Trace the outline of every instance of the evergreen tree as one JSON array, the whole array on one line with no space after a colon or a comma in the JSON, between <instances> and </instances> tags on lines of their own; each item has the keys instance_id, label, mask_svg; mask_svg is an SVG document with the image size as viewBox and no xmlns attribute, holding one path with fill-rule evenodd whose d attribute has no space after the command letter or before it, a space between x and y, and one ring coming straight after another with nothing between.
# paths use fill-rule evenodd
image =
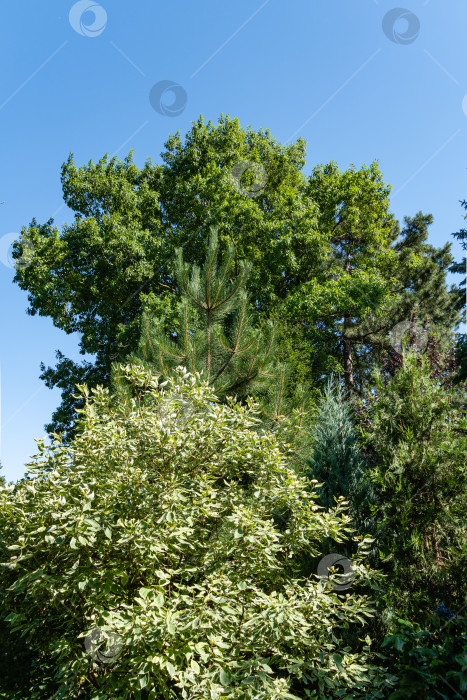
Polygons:
<instances>
[{"instance_id":1,"label":"evergreen tree","mask_svg":"<svg viewBox=\"0 0 467 700\"><path fill-rule=\"evenodd\" d=\"M428 353L434 349L448 352L454 341L453 333L459 318L459 313L452 301L452 289L446 285L446 275L453 261L449 242L439 249L427 243L429 227L433 222L432 215L419 212L413 217L405 216L402 230L397 222L392 222L392 246L397 255L397 263L391 271L392 280L391 291L386 300L374 313L370 312L361 319L352 319L347 332L352 349L355 383L360 388L360 397L371 383L375 368L389 369L392 374L394 366L399 366L401 357L400 348L394 348L394 329L407 328L407 339L415 345L420 339L419 350Z\"/></svg>"},{"instance_id":2,"label":"evergreen tree","mask_svg":"<svg viewBox=\"0 0 467 700\"><path fill-rule=\"evenodd\" d=\"M465 511L467 489L465 396L458 390L444 386L430 375L429 359L412 351L405 354L402 366L391 379L378 377L375 393L366 397L366 422L364 436L371 460L371 477L378 495L378 500L371 533L376 539L382 560L381 566L388 577L385 603L387 610L412 617L440 602L455 610L463 605L467 591L464 573L467 562Z\"/></svg>"},{"instance_id":3,"label":"evergreen tree","mask_svg":"<svg viewBox=\"0 0 467 700\"><path fill-rule=\"evenodd\" d=\"M308 477L318 481L321 485L315 490L319 497L318 503L327 509L333 507L338 497L344 497L349 503L352 520L358 517L362 503L368 496L369 483L365 481L365 463L358 444L358 434L353 422L351 404L345 400L343 389L340 383L330 380L320 400L311 433L313 444L311 456L306 460L307 467L306 472Z\"/></svg>"},{"instance_id":4,"label":"evergreen tree","mask_svg":"<svg viewBox=\"0 0 467 700\"><path fill-rule=\"evenodd\" d=\"M202 270L183 261L183 250L178 248L174 275L182 294L176 330L168 337L166 318L147 312L143 315L141 336L137 350L128 357L130 362L141 365L155 373L162 380L166 380L179 365L194 373L198 372L207 380L221 402L226 402L228 396L234 396L244 406L249 396L260 402L262 426L272 430L277 429L279 415L287 416L291 419L295 443L299 450L307 440L305 427L311 400L310 393L300 384L292 388L290 380L292 368L288 363L278 363L275 354L277 342L274 324L270 321L264 322L261 328L254 328L251 303L244 288L253 265L236 259L234 247L229 246L219 267L217 261L219 253L218 233L212 228L205 263ZM119 365L115 363L112 383L115 390L123 396L130 391L128 384L122 381Z\"/></svg>"},{"instance_id":5,"label":"evergreen tree","mask_svg":"<svg viewBox=\"0 0 467 700\"><path fill-rule=\"evenodd\" d=\"M438 249L427 243L429 227L433 222L433 216L419 212L413 217L405 217L405 225L395 246L400 255L397 276L405 292L398 306L399 316L407 320L414 309L418 309L418 321L422 323L428 320L432 332L437 332L438 336L449 335L452 339L452 332L459 318L459 314L452 304L452 288L446 286L446 275L453 261L450 242ZM423 260L423 265L416 265L417 258Z\"/></svg>"}]
</instances>

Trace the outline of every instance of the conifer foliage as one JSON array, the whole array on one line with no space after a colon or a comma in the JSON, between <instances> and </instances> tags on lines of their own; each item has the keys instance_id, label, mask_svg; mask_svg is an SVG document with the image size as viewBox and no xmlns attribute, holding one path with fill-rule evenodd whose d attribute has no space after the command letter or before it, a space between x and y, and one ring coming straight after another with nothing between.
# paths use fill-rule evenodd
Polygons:
<instances>
[{"instance_id":1,"label":"conifer foliage","mask_svg":"<svg viewBox=\"0 0 467 700\"><path fill-rule=\"evenodd\" d=\"M313 449L310 457L306 460L308 476L322 484L315 489L319 495L319 503L327 509L334 506L337 498L344 496L354 511L361 497L362 483L364 476L364 461L358 447L358 434L353 424L351 404L345 400L342 385L330 379L319 404L312 431Z\"/></svg>"},{"instance_id":2,"label":"conifer foliage","mask_svg":"<svg viewBox=\"0 0 467 700\"><path fill-rule=\"evenodd\" d=\"M428 358L412 351L405 354L402 366L391 379L385 381L380 375L376 387L376 393L368 397L368 421L364 436L372 461L371 478L379 496L374 521L374 533L382 558L381 564L388 577L386 599L388 610L398 609L403 614L417 613L435 603L443 603L456 611L465 603L467 592L465 583L466 549L465 503L467 494L465 393L461 390L443 387L439 381L431 376Z\"/></svg>"},{"instance_id":3,"label":"conifer foliage","mask_svg":"<svg viewBox=\"0 0 467 700\"><path fill-rule=\"evenodd\" d=\"M212 229L205 263L202 270L183 261L182 248L177 249L175 275L182 294L177 329L170 338L164 330L165 318L147 312L143 315L141 337L137 351L128 358L129 362L139 364L152 371L162 380L172 375L175 367L182 366L192 373L198 372L206 379L220 401L225 402L228 396L236 396L239 402L245 404L247 397L253 397L260 403L264 425L271 429L279 428L278 418L281 414L291 418L297 446L306 440L303 428L307 421L306 407L310 405L310 395L302 385L290 387L291 365L275 361L277 341L275 325L267 319L260 328L254 328L250 301L245 288L252 266L249 262L237 261L234 247L230 245L221 263L217 263L219 249L217 231ZM113 386L119 395L128 395L129 388L122 379L119 365L113 367Z\"/></svg>"}]
</instances>

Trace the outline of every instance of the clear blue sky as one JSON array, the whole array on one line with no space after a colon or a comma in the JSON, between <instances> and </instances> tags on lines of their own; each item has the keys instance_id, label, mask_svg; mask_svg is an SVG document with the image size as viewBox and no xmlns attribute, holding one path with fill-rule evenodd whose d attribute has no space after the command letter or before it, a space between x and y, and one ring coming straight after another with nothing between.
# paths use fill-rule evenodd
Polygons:
<instances>
[{"instance_id":1,"label":"clear blue sky","mask_svg":"<svg viewBox=\"0 0 467 700\"><path fill-rule=\"evenodd\" d=\"M10 237L35 217L42 223L54 215L59 226L73 217L61 201L60 165L72 151L78 166L107 153L123 158L132 147L139 166L150 156L156 161L170 132L185 132L200 114L216 123L221 113L238 116L243 126L266 127L282 142L301 134L308 142L307 173L317 163L335 160L343 167L378 161L386 179L393 187L392 208L399 220L420 210L434 214L430 243L442 245L464 224L459 200L467 197L467 65L465 43L467 8L466 0L407 0L404 12L386 14L395 8L391 0L237 0L233 4L216 0L173 0L169 2L108 0L81 2L70 16L73 0L18 0L3 7L0 46L1 59L0 110L3 167L0 185L0 205L1 367L1 457L8 480L21 477L28 458L37 451L34 439L45 436L44 425L59 402L59 391L48 391L39 379L40 363L54 364L56 348L79 361L77 339L53 327L50 319L26 315L27 295L11 282L15 271L5 264ZM150 88L163 79L182 85L187 95L186 107L177 117L158 114L149 103ZM454 256L461 258L460 246L453 243Z\"/></svg>"}]
</instances>

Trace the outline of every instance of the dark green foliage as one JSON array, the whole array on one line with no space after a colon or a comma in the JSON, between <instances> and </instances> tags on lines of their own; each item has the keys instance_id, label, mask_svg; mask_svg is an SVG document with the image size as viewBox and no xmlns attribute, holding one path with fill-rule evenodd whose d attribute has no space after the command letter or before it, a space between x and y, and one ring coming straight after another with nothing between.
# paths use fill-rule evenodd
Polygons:
<instances>
[{"instance_id":1,"label":"dark green foliage","mask_svg":"<svg viewBox=\"0 0 467 700\"><path fill-rule=\"evenodd\" d=\"M464 256L462 260L453 264L450 269L451 272L460 274L464 277L459 283L458 288L455 293L456 299L456 305L459 310L464 310L466 301L466 257ZM467 229L464 228L453 234L453 235L461 244L463 250L467 250ZM462 207L467 211L467 200L463 200L461 203ZM463 217L467 219L467 214Z\"/></svg>"},{"instance_id":2,"label":"dark green foliage","mask_svg":"<svg viewBox=\"0 0 467 700\"><path fill-rule=\"evenodd\" d=\"M384 600L387 614L397 610L412 620L434 600L444 600L450 607L459 608L467 594L467 583L464 575L467 563L465 510L467 490L467 470L465 457L467 449L467 423L465 417L465 394L444 386L430 374L428 358L411 351L405 355L402 366L391 379L385 381L380 377L377 381L375 394L367 396L365 441L371 460L371 476L378 495L371 533L379 547L383 570L388 576Z\"/></svg>"},{"instance_id":3,"label":"dark green foliage","mask_svg":"<svg viewBox=\"0 0 467 700\"><path fill-rule=\"evenodd\" d=\"M396 221L393 228L394 242L393 247L397 254L397 263L392 271L393 279L393 294L382 314L370 315L363 320L354 336L357 344L356 363L363 375L362 388L373 384L370 378L376 368L391 373L400 364L400 353L394 349L392 331L400 324L410 325L414 342L419 334L423 351L432 352L433 348L446 354L454 340L453 332L459 319L459 313L452 302L452 290L446 285L446 275L453 260L449 242L439 249L428 244L429 228L433 222L433 216L419 212L413 217L405 216L402 230Z\"/></svg>"},{"instance_id":4,"label":"dark green foliage","mask_svg":"<svg viewBox=\"0 0 467 700\"><path fill-rule=\"evenodd\" d=\"M413 217L405 217L405 225L395 246L400 255L398 268L396 274L404 288L404 294L398 305L399 320L409 318L412 311L417 310L419 323L427 323L431 333L437 333L440 337L450 336L460 316L452 302L452 290L446 286L446 274L452 265L451 244L447 243L440 249L428 244L429 227L433 222L433 216L419 212ZM417 258L423 260L423 265L417 264Z\"/></svg>"},{"instance_id":5,"label":"dark green foliage","mask_svg":"<svg viewBox=\"0 0 467 700\"><path fill-rule=\"evenodd\" d=\"M389 700L404 700L408 698L428 700L451 700L465 697L464 693L467 689L467 619L462 614L456 614L440 604L436 614L430 616L423 625L413 623L406 620L398 620L398 631L386 638L383 645L389 663L397 677L396 690L389 695Z\"/></svg>"},{"instance_id":6,"label":"dark green foliage","mask_svg":"<svg viewBox=\"0 0 467 700\"><path fill-rule=\"evenodd\" d=\"M139 169L129 156L122 162L106 157L78 169L71 156L61 169L64 198L76 217L60 231L51 220L41 225L34 220L23 231L32 246L34 263L17 269L15 280L28 293L29 313L49 316L59 329L80 334L80 352L93 356L90 363L76 363L58 353L57 367L42 367L42 377L48 386L62 389L62 402L46 429L64 431L70 438L76 421L79 398L74 398L76 382L109 385L112 362L123 361L138 343L142 313L155 308L162 317L175 313L181 296L173 273L174 251L182 245L186 263L201 265L206 256L210 228L218 227L220 254L234 243L238 258L253 263L246 290L258 315L253 325L272 318L279 319L278 358L292 361L291 382L306 381L309 386L322 387L331 371L343 374L349 390L363 393L382 349L388 346L388 331L418 305L419 320L434 319L443 337L451 334L451 310L446 308L444 277L448 253L425 244L429 216L418 215L406 225L407 233L398 244L399 227L389 209L389 190L377 165L340 171L334 163L316 167L309 178L304 177L305 140L283 146L266 130L241 127L237 119L222 116L217 126L200 118L184 138L178 133L167 140L160 165L149 161ZM264 175L265 184L250 197L233 176L237 164L251 161ZM20 242L14 257L22 254Z\"/></svg>"}]
</instances>

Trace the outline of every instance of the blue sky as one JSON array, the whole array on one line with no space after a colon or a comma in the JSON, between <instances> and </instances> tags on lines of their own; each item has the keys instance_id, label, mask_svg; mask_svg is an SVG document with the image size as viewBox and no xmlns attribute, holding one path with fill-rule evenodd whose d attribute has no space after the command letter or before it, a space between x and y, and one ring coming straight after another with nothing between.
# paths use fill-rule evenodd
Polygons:
<instances>
[{"instance_id":1,"label":"blue sky","mask_svg":"<svg viewBox=\"0 0 467 700\"><path fill-rule=\"evenodd\" d=\"M14 271L8 264L8 249L13 236L35 216L41 223L53 216L59 226L73 216L62 203L59 167L72 151L78 166L108 154L123 158L132 147L136 163L141 166L148 156L158 163L165 139L178 130L185 133L200 114L216 123L221 113L237 116L244 126L267 127L280 142L303 136L308 140L307 173L317 163L335 160L342 166L368 164L377 158L387 182L393 186L392 209L400 220L421 210L435 215L429 242L442 246L464 224L460 200L467 197L467 87L465 37L467 6L464 0L409 0L398 12L392 0L236 0L235 4L217 0L150 2L48 0L44 2L19 0L4 7L0 33L1 76L0 111L3 168L0 178L0 193L1 387L1 459L7 479L21 478L27 459L37 451L34 439L45 436L44 425L59 402L59 392L47 390L39 379L40 363L54 364L56 348L79 361L78 339L54 328L50 319L26 315L27 295L12 283ZM172 81L185 90L187 102L176 117L159 114L150 104L149 93L162 80ZM453 243L455 258L461 258L460 245Z\"/></svg>"}]
</instances>

